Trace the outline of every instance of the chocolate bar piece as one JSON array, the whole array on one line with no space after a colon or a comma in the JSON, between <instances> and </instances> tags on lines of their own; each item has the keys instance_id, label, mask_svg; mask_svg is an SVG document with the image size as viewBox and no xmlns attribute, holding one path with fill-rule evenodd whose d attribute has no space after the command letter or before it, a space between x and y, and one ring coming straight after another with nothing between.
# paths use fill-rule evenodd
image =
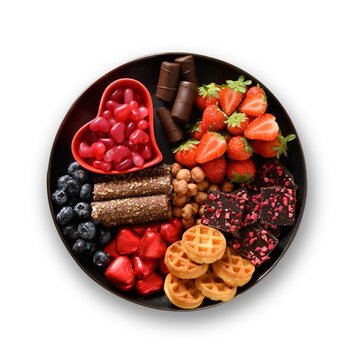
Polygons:
<instances>
[{"instance_id":1,"label":"chocolate bar piece","mask_svg":"<svg viewBox=\"0 0 360 360\"><path fill-rule=\"evenodd\" d=\"M186 81L181 81L178 87L178 91L177 92L175 101L172 109L171 116L174 120L183 123L187 123L190 119L191 113L197 91L197 87L194 83Z\"/></svg>"},{"instance_id":2,"label":"chocolate bar piece","mask_svg":"<svg viewBox=\"0 0 360 360\"><path fill-rule=\"evenodd\" d=\"M248 190L248 201L245 203L244 212L241 224L241 228L248 226L254 223L258 222L258 221L260 217L261 203L261 194L259 193L253 193Z\"/></svg>"},{"instance_id":3,"label":"chocolate bar piece","mask_svg":"<svg viewBox=\"0 0 360 360\"><path fill-rule=\"evenodd\" d=\"M95 182L93 190L93 197L95 201L140 196L160 194L170 195L172 192L172 176L170 172L170 166L163 165L153 168L146 169L136 172L127 174L115 175L95 176Z\"/></svg>"},{"instance_id":4,"label":"chocolate bar piece","mask_svg":"<svg viewBox=\"0 0 360 360\"><path fill-rule=\"evenodd\" d=\"M194 83L197 87L198 82L196 74L196 71L194 59L192 55L189 55L181 57L175 59L175 62L180 64L181 66L181 71L182 75L185 80Z\"/></svg>"},{"instance_id":5,"label":"chocolate bar piece","mask_svg":"<svg viewBox=\"0 0 360 360\"><path fill-rule=\"evenodd\" d=\"M184 138L184 134L181 126L176 122L175 122L171 116L170 110L165 107L162 107L157 110L157 114L159 118L165 132L167 136L169 143L174 144L180 141Z\"/></svg>"},{"instance_id":6,"label":"chocolate bar piece","mask_svg":"<svg viewBox=\"0 0 360 360\"><path fill-rule=\"evenodd\" d=\"M176 63L168 62L162 62L160 69L160 72L156 92L156 99L165 101L170 103L174 101L177 91L177 86L179 79L180 75L181 65Z\"/></svg>"},{"instance_id":7,"label":"chocolate bar piece","mask_svg":"<svg viewBox=\"0 0 360 360\"><path fill-rule=\"evenodd\" d=\"M295 184L294 177L286 168L280 161L274 158L265 163L257 169L256 176L255 174L254 184L260 188L263 187L277 186L293 188L297 188L299 187Z\"/></svg>"},{"instance_id":8,"label":"chocolate bar piece","mask_svg":"<svg viewBox=\"0 0 360 360\"><path fill-rule=\"evenodd\" d=\"M261 227L268 231L270 233L277 238L279 238L281 234L281 231L278 225L273 225L265 223L261 223Z\"/></svg>"},{"instance_id":9,"label":"chocolate bar piece","mask_svg":"<svg viewBox=\"0 0 360 360\"><path fill-rule=\"evenodd\" d=\"M234 193L223 193L215 191L210 191L206 202L202 219L202 224L218 229L218 230L230 233L234 235L239 231L242 215L243 217L244 206L247 199L247 194L246 190L242 189Z\"/></svg>"},{"instance_id":10,"label":"chocolate bar piece","mask_svg":"<svg viewBox=\"0 0 360 360\"><path fill-rule=\"evenodd\" d=\"M240 230L238 233L229 243L241 256L251 261L255 266L259 266L266 260L270 259L269 254L271 253L278 243L278 239L272 235L266 230L256 224L254 224Z\"/></svg>"},{"instance_id":11,"label":"chocolate bar piece","mask_svg":"<svg viewBox=\"0 0 360 360\"><path fill-rule=\"evenodd\" d=\"M158 195L139 197L135 197L103 201L99 201L91 203L92 209L92 216L94 220L100 220L103 225L107 227L121 225L140 224L155 221L166 220L171 218L171 211L170 198L166 195L162 194Z\"/></svg>"},{"instance_id":12,"label":"chocolate bar piece","mask_svg":"<svg viewBox=\"0 0 360 360\"><path fill-rule=\"evenodd\" d=\"M290 226L295 223L295 212L296 194L296 190L291 188L279 187L270 187L266 188L261 188L261 210L260 221L268 224L275 225Z\"/></svg>"}]
</instances>

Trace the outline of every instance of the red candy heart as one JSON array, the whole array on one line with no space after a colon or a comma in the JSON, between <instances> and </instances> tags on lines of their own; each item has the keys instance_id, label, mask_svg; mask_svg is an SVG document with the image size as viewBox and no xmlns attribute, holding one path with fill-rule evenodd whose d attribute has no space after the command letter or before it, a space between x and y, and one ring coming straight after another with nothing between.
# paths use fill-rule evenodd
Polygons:
<instances>
[{"instance_id":1,"label":"red candy heart","mask_svg":"<svg viewBox=\"0 0 360 360\"><path fill-rule=\"evenodd\" d=\"M90 129L95 132L98 131L107 132L110 128L109 122L108 121L105 117L101 116L99 116L93 120L90 124Z\"/></svg>"},{"instance_id":2,"label":"red candy heart","mask_svg":"<svg viewBox=\"0 0 360 360\"><path fill-rule=\"evenodd\" d=\"M129 137L129 142L130 140L133 144L144 143L148 143L150 139L148 134L144 132L144 131L140 129L135 129L137 130L133 131Z\"/></svg>"},{"instance_id":3,"label":"red candy heart","mask_svg":"<svg viewBox=\"0 0 360 360\"><path fill-rule=\"evenodd\" d=\"M141 237L129 228L124 227L119 230L116 236L116 250L119 255L129 255L134 253L137 251L141 238Z\"/></svg>"},{"instance_id":4,"label":"red candy heart","mask_svg":"<svg viewBox=\"0 0 360 360\"><path fill-rule=\"evenodd\" d=\"M151 259L145 260L147 259L142 259L138 256L133 254L132 259L133 269L136 276L142 279L147 278L150 274L154 272L158 264L158 259Z\"/></svg>"},{"instance_id":5,"label":"red candy heart","mask_svg":"<svg viewBox=\"0 0 360 360\"><path fill-rule=\"evenodd\" d=\"M162 257L161 259L160 257L159 264L159 271L162 273L160 274L166 275L170 272L169 271L164 261L164 257Z\"/></svg>"},{"instance_id":6,"label":"red candy heart","mask_svg":"<svg viewBox=\"0 0 360 360\"><path fill-rule=\"evenodd\" d=\"M94 157L94 156L93 152L91 148L86 142L83 141L79 143L79 147L78 152L81 157L86 158L90 158Z\"/></svg>"},{"instance_id":7,"label":"red candy heart","mask_svg":"<svg viewBox=\"0 0 360 360\"><path fill-rule=\"evenodd\" d=\"M182 221L178 218L175 217L170 220L162 224L160 229L160 233L164 241L168 244L170 244L176 241L181 240L181 238L183 230L183 226Z\"/></svg>"},{"instance_id":8,"label":"red candy heart","mask_svg":"<svg viewBox=\"0 0 360 360\"><path fill-rule=\"evenodd\" d=\"M148 277L144 279L139 279L136 284L135 286L137 293L141 296L146 296L154 293L161 290L163 286L163 278L158 273L154 272Z\"/></svg>"},{"instance_id":9,"label":"red candy heart","mask_svg":"<svg viewBox=\"0 0 360 360\"><path fill-rule=\"evenodd\" d=\"M126 256L119 256L114 260L113 260L106 270L105 275L106 279L112 282L123 285L130 285L134 281L135 275L132 267L132 263L130 259Z\"/></svg>"},{"instance_id":10,"label":"red candy heart","mask_svg":"<svg viewBox=\"0 0 360 360\"><path fill-rule=\"evenodd\" d=\"M106 147L102 142L96 141L98 142L94 142L91 146L91 148L95 157L97 160L101 160L104 158L104 154L106 149Z\"/></svg>"},{"instance_id":11,"label":"red candy heart","mask_svg":"<svg viewBox=\"0 0 360 360\"><path fill-rule=\"evenodd\" d=\"M120 144L121 143L125 140L125 124L124 122L120 122L116 124L110 129L110 133L112 137L116 142Z\"/></svg>"},{"instance_id":12,"label":"red candy heart","mask_svg":"<svg viewBox=\"0 0 360 360\"><path fill-rule=\"evenodd\" d=\"M137 252L138 256L144 259L154 259L162 257L165 253L167 248L161 237L159 233L150 230L146 231L141 239Z\"/></svg>"},{"instance_id":13,"label":"red candy heart","mask_svg":"<svg viewBox=\"0 0 360 360\"><path fill-rule=\"evenodd\" d=\"M128 117L131 111L131 108L129 104L121 104L123 105L119 105L114 111L114 114L116 121L120 122L124 122Z\"/></svg>"},{"instance_id":14,"label":"red candy heart","mask_svg":"<svg viewBox=\"0 0 360 360\"><path fill-rule=\"evenodd\" d=\"M160 230L162 223L160 222L152 222L154 223L145 224L145 228L144 232L149 231L151 231L159 233L160 231Z\"/></svg>"},{"instance_id":15,"label":"red candy heart","mask_svg":"<svg viewBox=\"0 0 360 360\"><path fill-rule=\"evenodd\" d=\"M116 238L109 243L105 246L103 250L110 255L111 258L115 258L119 256L119 255L116 251Z\"/></svg>"},{"instance_id":16,"label":"red candy heart","mask_svg":"<svg viewBox=\"0 0 360 360\"><path fill-rule=\"evenodd\" d=\"M142 224L140 225L133 225L131 228L132 230L142 237L148 225L146 224Z\"/></svg>"},{"instance_id":17,"label":"red candy heart","mask_svg":"<svg viewBox=\"0 0 360 360\"><path fill-rule=\"evenodd\" d=\"M135 277L134 275L133 280L129 285L124 285L120 283L116 282L112 283L117 287L122 291L128 291L132 290L135 284Z\"/></svg>"}]
</instances>

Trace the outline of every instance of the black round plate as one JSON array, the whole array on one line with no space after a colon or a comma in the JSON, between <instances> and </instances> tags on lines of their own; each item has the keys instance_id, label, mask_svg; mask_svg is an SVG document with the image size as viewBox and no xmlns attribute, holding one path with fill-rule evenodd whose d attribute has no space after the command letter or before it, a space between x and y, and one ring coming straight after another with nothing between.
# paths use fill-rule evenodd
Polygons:
<instances>
[{"instance_id":1,"label":"black round plate","mask_svg":"<svg viewBox=\"0 0 360 360\"><path fill-rule=\"evenodd\" d=\"M101 96L104 90L110 83L119 78L128 77L139 80L148 88L153 100L155 114L162 103L155 99L155 94L160 66L163 61L172 61L177 57L186 55L189 53L167 53L149 56L132 61L113 70L102 77L90 86L72 105L61 124L53 144L50 156L47 178L47 189L50 208L55 225L64 244L79 266L94 280L106 289L123 298L138 304L162 310L169 310L182 311L171 304L163 292L143 299L134 292L123 293L105 279L104 274L100 272L92 265L91 261L78 259L72 254L71 246L64 238L55 220L55 214L51 199L51 195L56 189L57 178L66 173L67 166L73 159L71 152L71 140L78 129L96 116ZM282 229L282 234L279 240L279 244L272 253L270 259L257 268L250 282L238 290L236 297L257 283L275 266L284 254L294 238L300 223L305 204L306 194L306 168L301 143L294 126L284 108L268 88L250 74L235 66L220 60L201 55L191 54L194 56L199 84L206 84L212 82L222 84L228 79L237 79L240 74L245 75L246 79L251 79L254 85L258 83L264 88L268 98L268 112L275 115L283 134L295 133L298 137L289 144L289 158L282 157L281 161L294 175L296 183L299 187L297 194L296 217L296 222L295 226ZM164 157L163 162L171 164L174 160L171 150L158 118L154 116L156 140ZM221 303L205 299L203 303L198 309L202 309L214 306Z\"/></svg>"}]
</instances>

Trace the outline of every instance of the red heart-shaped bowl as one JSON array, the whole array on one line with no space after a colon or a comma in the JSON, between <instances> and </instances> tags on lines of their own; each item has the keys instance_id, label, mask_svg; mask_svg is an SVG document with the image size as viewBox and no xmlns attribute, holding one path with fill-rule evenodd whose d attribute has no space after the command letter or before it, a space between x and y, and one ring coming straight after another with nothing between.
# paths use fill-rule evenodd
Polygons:
<instances>
[{"instance_id":1,"label":"red heart-shaped bowl","mask_svg":"<svg viewBox=\"0 0 360 360\"><path fill-rule=\"evenodd\" d=\"M111 94L117 89L131 88L137 92L142 96L145 105L149 112L148 116L150 140L153 148L154 156L152 159L146 162L140 167L134 166L123 171L112 170L108 172L106 172L96 168L85 161L78 155L79 142L82 141L84 134L90 130L90 124L92 120L81 127L76 133L72 140L71 149L73 155L76 161L84 168L92 172L103 174L120 174L133 172L150 167L162 161L163 157L156 142L154 132L154 124L153 105L150 93L142 83L134 79L128 78L122 78L113 82L105 89L101 98L97 116L96 117L100 116L106 108L105 107L106 101L109 100Z\"/></svg>"}]
</instances>

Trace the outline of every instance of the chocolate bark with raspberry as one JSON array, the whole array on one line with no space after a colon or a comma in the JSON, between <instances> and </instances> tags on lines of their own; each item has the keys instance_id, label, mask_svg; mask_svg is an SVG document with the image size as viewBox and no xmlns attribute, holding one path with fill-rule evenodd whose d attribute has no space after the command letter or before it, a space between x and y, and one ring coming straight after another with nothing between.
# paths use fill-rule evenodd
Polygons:
<instances>
[{"instance_id":1,"label":"chocolate bark with raspberry","mask_svg":"<svg viewBox=\"0 0 360 360\"><path fill-rule=\"evenodd\" d=\"M273 158L262 165L258 168L254 180L254 185L258 188L274 186L279 186L284 187L293 188L297 189L299 187L295 184L294 177L284 165L277 159Z\"/></svg>"},{"instance_id":2,"label":"chocolate bark with raspberry","mask_svg":"<svg viewBox=\"0 0 360 360\"><path fill-rule=\"evenodd\" d=\"M261 188L261 204L260 221L271 225L290 226L294 225L295 221L296 190L291 188L279 187L270 187L266 188Z\"/></svg>"},{"instance_id":3,"label":"chocolate bark with raspberry","mask_svg":"<svg viewBox=\"0 0 360 360\"><path fill-rule=\"evenodd\" d=\"M247 259L256 266L260 266L266 260L270 259L269 254L271 253L278 243L278 239L272 235L266 230L257 224L254 224L240 230L238 233L229 243L243 258Z\"/></svg>"},{"instance_id":4,"label":"chocolate bark with raspberry","mask_svg":"<svg viewBox=\"0 0 360 360\"><path fill-rule=\"evenodd\" d=\"M239 231L245 204L248 198L246 189L242 189L232 193L225 193L214 191L209 192L202 219L202 224L215 228L221 231L227 232L236 235Z\"/></svg>"},{"instance_id":5,"label":"chocolate bark with raspberry","mask_svg":"<svg viewBox=\"0 0 360 360\"><path fill-rule=\"evenodd\" d=\"M248 226L255 223L259 221L260 216L261 204L261 195L262 194L249 191L248 192L248 201L245 203L244 212L241 224L241 228Z\"/></svg>"}]
</instances>

